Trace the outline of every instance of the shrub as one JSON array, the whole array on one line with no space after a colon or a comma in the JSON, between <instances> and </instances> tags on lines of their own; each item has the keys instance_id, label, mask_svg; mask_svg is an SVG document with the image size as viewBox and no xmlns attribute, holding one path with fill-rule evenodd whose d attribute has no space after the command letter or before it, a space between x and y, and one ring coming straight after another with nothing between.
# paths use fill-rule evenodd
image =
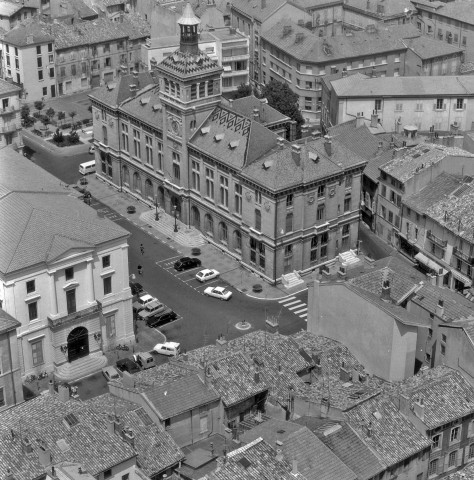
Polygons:
<instances>
[{"instance_id":1,"label":"shrub","mask_svg":"<svg viewBox=\"0 0 474 480\"><path fill-rule=\"evenodd\" d=\"M72 144L76 144L80 142L80 139L78 134L76 130L71 130L70 134L69 135L69 143Z\"/></svg>"},{"instance_id":2,"label":"shrub","mask_svg":"<svg viewBox=\"0 0 474 480\"><path fill-rule=\"evenodd\" d=\"M71 127L71 123L66 123L62 125L61 124L61 129L65 130L66 129L70 128Z\"/></svg>"},{"instance_id":3,"label":"shrub","mask_svg":"<svg viewBox=\"0 0 474 480\"><path fill-rule=\"evenodd\" d=\"M63 143L64 139L64 137L62 131L58 128L57 128L53 136L53 141L58 144L61 143Z\"/></svg>"},{"instance_id":4,"label":"shrub","mask_svg":"<svg viewBox=\"0 0 474 480\"><path fill-rule=\"evenodd\" d=\"M263 288L261 284L254 284L252 288L253 292L257 293L262 292Z\"/></svg>"}]
</instances>

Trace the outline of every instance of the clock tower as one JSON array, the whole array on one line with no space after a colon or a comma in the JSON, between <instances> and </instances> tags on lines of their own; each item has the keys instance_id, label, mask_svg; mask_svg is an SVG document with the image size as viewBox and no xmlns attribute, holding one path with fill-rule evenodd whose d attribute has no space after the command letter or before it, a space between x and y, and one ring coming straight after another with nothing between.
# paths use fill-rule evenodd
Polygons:
<instances>
[{"instance_id":1,"label":"clock tower","mask_svg":"<svg viewBox=\"0 0 474 480\"><path fill-rule=\"evenodd\" d=\"M200 50L198 45L199 35L198 29L200 21L195 15L189 3L187 3L178 22L180 29L180 48L157 65L153 67L159 77L160 99L162 104L165 181L165 209L171 213L175 204L184 223L188 223L189 207L189 182L187 142L196 129L221 100L221 74L223 70L217 63Z\"/></svg>"}]
</instances>

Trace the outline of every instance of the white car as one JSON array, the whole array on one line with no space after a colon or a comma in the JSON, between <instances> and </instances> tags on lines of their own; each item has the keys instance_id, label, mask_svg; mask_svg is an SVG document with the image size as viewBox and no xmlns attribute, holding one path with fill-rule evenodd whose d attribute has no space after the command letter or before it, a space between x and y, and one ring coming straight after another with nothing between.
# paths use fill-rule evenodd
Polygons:
<instances>
[{"instance_id":1,"label":"white car","mask_svg":"<svg viewBox=\"0 0 474 480\"><path fill-rule=\"evenodd\" d=\"M204 290L204 294L207 296L211 296L217 298L221 300L228 300L232 297L232 292L223 287L209 287Z\"/></svg>"},{"instance_id":2,"label":"white car","mask_svg":"<svg viewBox=\"0 0 474 480\"><path fill-rule=\"evenodd\" d=\"M107 381L115 380L120 378L120 377L119 373L115 367L111 366L107 366L102 369L102 372Z\"/></svg>"},{"instance_id":3,"label":"white car","mask_svg":"<svg viewBox=\"0 0 474 480\"><path fill-rule=\"evenodd\" d=\"M175 356L179 355L180 351L180 344L176 342L166 342L162 344L158 344L152 349L157 353L162 354L168 356Z\"/></svg>"},{"instance_id":4,"label":"white car","mask_svg":"<svg viewBox=\"0 0 474 480\"><path fill-rule=\"evenodd\" d=\"M212 279L219 277L220 274L217 270L213 269L206 269L199 271L196 275L196 279L201 282L205 282Z\"/></svg>"}]
</instances>

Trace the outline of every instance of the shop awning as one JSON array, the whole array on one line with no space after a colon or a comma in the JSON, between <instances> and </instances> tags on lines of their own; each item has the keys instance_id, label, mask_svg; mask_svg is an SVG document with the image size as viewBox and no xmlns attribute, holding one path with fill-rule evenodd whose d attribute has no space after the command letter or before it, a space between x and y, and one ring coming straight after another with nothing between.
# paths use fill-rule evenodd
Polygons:
<instances>
[{"instance_id":1,"label":"shop awning","mask_svg":"<svg viewBox=\"0 0 474 480\"><path fill-rule=\"evenodd\" d=\"M443 267L426 256L423 253L419 252L420 253L416 254L414 258L420 263L437 274L443 276L449 272L443 268Z\"/></svg>"},{"instance_id":2,"label":"shop awning","mask_svg":"<svg viewBox=\"0 0 474 480\"><path fill-rule=\"evenodd\" d=\"M456 279L461 282L466 286L464 287L470 287L472 284L472 280L468 277L459 272L454 269L452 269L451 272L452 276Z\"/></svg>"}]
</instances>

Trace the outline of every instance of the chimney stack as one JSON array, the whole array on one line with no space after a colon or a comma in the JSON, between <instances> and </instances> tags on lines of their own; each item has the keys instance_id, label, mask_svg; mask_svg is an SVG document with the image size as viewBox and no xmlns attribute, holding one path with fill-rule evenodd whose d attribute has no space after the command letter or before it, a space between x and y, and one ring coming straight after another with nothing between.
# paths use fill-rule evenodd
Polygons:
<instances>
[{"instance_id":1,"label":"chimney stack","mask_svg":"<svg viewBox=\"0 0 474 480\"><path fill-rule=\"evenodd\" d=\"M367 427L367 437L369 437L370 438L372 434L372 424L370 421L369 424Z\"/></svg>"},{"instance_id":2,"label":"chimney stack","mask_svg":"<svg viewBox=\"0 0 474 480\"><path fill-rule=\"evenodd\" d=\"M122 423L119 417L118 416L114 416L114 432L119 435L121 434L122 427Z\"/></svg>"},{"instance_id":3,"label":"chimney stack","mask_svg":"<svg viewBox=\"0 0 474 480\"><path fill-rule=\"evenodd\" d=\"M260 373L258 367L256 367L254 374L254 379L255 383L259 383L260 381Z\"/></svg>"},{"instance_id":4,"label":"chimney stack","mask_svg":"<svg viewBox=\"0 0 474 480\"><path fill-rule=\"evenodd\" d=\"M328 417L329 409L330 405L329 398L323 397L321 398L320 411L320 417L322 418L326 418Z\"/></svg>"},{"instance_id":5,"label":"chimney stack","mask_svg":"<svg viewBox=\"0 0 474 480\"><path fill-rule=\"evenodd\" d=\"M327 136L325 141L324 144L325 149L328 156L331 156L332 154L332 142L331 137Z\"/></svg>"},{"instance_id":6,"label":"chimney stack","mask_svg":"<svg viewBox=\"0 0 474 480\"><path fill-rule=\"evenodd\" d=\"M123 438L132 448L134 447L134 443L135 437L133 430L129 428L127 428L123 430Z\"/></svg>"},{"instance_id":7,"label":"chimney stack","mask_svg":"<svg viewBox=\"0 0 474 480\"><path fill-rule=\"evenodd\" d=\"M255 121L259 121L260 113L259 114L259 109L256 107L254 107L253 110L253 120Z\"/></svg>"},{"instance_id":8,"label":"chimney stack","mask_svg":"<svg viewBox=\"0 0 474 480\"><path fill-rule=\"evenodd\" d=\"M313 130L311 133L312 140L316 140L320 138L321 134L321 132L317 130Z\"/></svg>"},{"instance_id":9,"label":"chimney stack","mask_svg":"<svg viewBox=\"0 0 474 480\"><path fill-rule=\"evenodd\" d=\"M357 112L356 123L356 128L358 128L364 125L364 118L360 112Z\"/></svg>"},{"instance_id":10,"label":"chimney stack","mask_svg":"<svg viewBox=\"0 0 474 480\"><path fill-rule=\"evenodd\" d=\"M50 465L52 460L51 453L51 452L47 445L43 440L39 440L38 443L38 455L40 463L43 467L46 467Z\"/></svg>"},{"instance_id":11,"label":"chimney stack","mask_svg":"<svg viewBox=\"0 0 474 480\"><path fill-rule=\"evenodd\" d=\"M65 402L69 401L70 395L69 387L67 385L61 384L58 387L58 394L60 401Z\"/></svg>"},{"instance_id":12,"label":"chimney stack","mask_svg":"<svg viewBox=\"0 0 474 480\"><path fill-rule=\"evenodd\" d=\"M413 411L416 416L421 420L424 421L424 402L422 397L420 397L414 402L413 407Z\"/></svg>"},{"instance_id":13,"label":"chimney stack","mask_svg":"<svg viewBox=\"0 0 474 480\"><path fill-rule=\"evenodd\" d=\"M276 448L276 455L275 460L279 462L282 462L284 458L282 452L282 450L278 448L277 450Z\"/></svg>"},{"instance_id":14,"label":"chimney stack","mask_svg":"<svg viewBox=\"0 0 474 480\"><path fill-rule=\"evenodd\" d=\"M296 144L292 144L291 149L292 157L294 161L297 166L300 166L301 160L301 146Z\"/></svg>"},{"instance_id":15,"label":"chimney stack","mask_svg":"<svg viewBox=\"0 0 474 480\"><path fill-rule=\"evenodd\" d=\"M54 387L54 383L53 380L49 380L48 389L50 395L51 393L51 395L55 393Z\"/></svg>"},{"instance_id":16,"label":"chimney stack","mask_svg":"<svg viewBox=\"0 0 474 480\"><path fill-rule=\"evenodd\" d=\"M444 316L444 300L440 299L439 298L436 308L436 315L441 318Z\"/></svg>"},{"instance_id":17,"label":"chimney stack","mask_svg":"<svg viewBox=\"0 0 474 480\"><path fill-rule=\"evenodd\" d=\"M234 100L232 99L228 99L229 105L232 110L233 108L233 104Z\"/></svg>"},{"instance_id":18,"label":"chimney stack","mask_svg":"<svg viewBox=\"0 0 474 480\"><path fill-rule=\"evenodd\" d=\"M374 111L371 116L371 121L370 126L373 128L377 128L378 124L378 114Z\"/></svg>"},{"instance_id":19,"label":"chimney stack","mask_svg":"<svg viewBox=\"0 0 474 480\"><path fill-rule=\"evenodd\" d=\"M381 296L381 299L385 302L391 302L391 292L390 281L388 280L383 280Z\"/></svg>"},{"instance_id":20,"label":"chimney stack","mask_svg":"<svg viewBox=\"0 0 474 480\"><path fill-rule=\"evenodd\" d=\"M7 470L6 476L5 474L4 480L15 480L15 478L9 467Z\"/></svg>"},{"instance_id":21,"label":"chimney stack","mask_svg":"<svg viewBox=\"0 0 474 480\"><path fill-rule=\"evenodd\" d=\"M113 416L109 414L106 419L107 425L107 430L109 434L113 435L115 431L114 424L114 418Z\"/></svg>"},{"instance_id":22,"label":"chimney stack","mask_svg":"<svg viewBox=\"0 0 474 480\"><path fill-rule=\"evenodd\" d=\"M380 154L383 150L383 142L381 141L379 141L378 144L377 154Z\"/></svg>"},{"instance_id":23,"label":"chimney stack","mask_svg":"<svg viewBox=\"0 0 474 480\"><path fill-rule=\"evenodd\" d=\"M285 145L284 144L284 139L281 137L277 137L277 146L281 149L283 149Z\"/></svg>"}]
</instances>

